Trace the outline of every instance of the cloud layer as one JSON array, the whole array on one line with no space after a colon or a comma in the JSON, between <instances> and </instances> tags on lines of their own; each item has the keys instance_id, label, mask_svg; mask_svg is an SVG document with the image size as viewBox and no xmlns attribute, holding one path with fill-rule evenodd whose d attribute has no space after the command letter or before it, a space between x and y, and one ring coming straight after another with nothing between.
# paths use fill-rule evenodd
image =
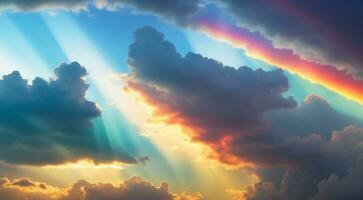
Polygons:
<instances>
[{"instance_id":1,"label":"cloud layer","mask_svg":"<svg viewBox=\"0 0 363 200\"><path fill-rule=\"evenodd\" d=\"M146 200L144 199L153 200L202 200L202 196L198 193L192 194L185 194L187 193L179 194L173 193L169 191L169 185L166 183L161 183L160 186L155 186L139 177L132 177L132 178L116 185L109 183L92 183L82 180L75 183L69 188L59 188L51 186L45 183L41 183L25 178L10 180L7 178L0 178L0 198L8 200L18 200L22 199L33 200L100 200Z\"/></svg>"},{"instance_id":2,"label":"cloud layer","mask_svg":"<svg viewBox=\"0 0 363 200\"><path fill-rule=\"evenodd\" d=\"M100 110L95 103L86 99L85 95L89 86L84 79L87 74L86 69L76 62L68 64L62 64L54 71L57 78L47 81L38 77L34 79L31 83L21 77L20 73L16 71L4 76L0 80L0 160L11 163L22 164L40 165L49 164L59 164L65 162L70 162L82 159L91 159L97 161L115 161L134 162L133 158L126 155L114 155L109 148L99 148L93 134L92 124L92 120L100 116Z\"/></svg>"}]
</instances>

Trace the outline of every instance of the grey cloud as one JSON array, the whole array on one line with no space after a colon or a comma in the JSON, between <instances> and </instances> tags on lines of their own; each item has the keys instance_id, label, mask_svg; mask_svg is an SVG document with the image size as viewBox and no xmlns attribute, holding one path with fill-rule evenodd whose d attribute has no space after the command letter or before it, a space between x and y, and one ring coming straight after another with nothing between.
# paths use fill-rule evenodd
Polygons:
<instances>
[{"instance_id":1,"label":"grey cloud","mask_svg":"<svg viewBox=\"0 0 363 200\"><path fill-rule=\"evenodd\" d=\"M247 188L247 192L240 197L241 199L256 200L268 200L266 199L273 200L279 200L279 193L274 187L273 183L269 182L260 182L253 185L254 186L250 186Z\"/></svg>"},{"instance_id":2,"label":"grey cloud","mask_svg":"<svg viewBox=\"0 0 363 200\"><path fill-rule=\"evenodd\" d=\"M312 199L321 200L330 200L359 199L362 195L359 181L362 177L361 169L363 165L362 161L363 151L362 145L363 137L363 130L354 126L349 126L340 131L334 131L329 140L325 140L319 148L313 150L320 153L313 155L303 155L306 157L316 157L316 159L321 159L321 163L313 164L305 161L303 167L288 167L285 173L281 176L279 181L276 181L272 174L276 173L273 169L269 170L268 168L263 171L257 172L258 175L262 172L272 176L262 176L262 181L254 185L245 194L246 199L250 200L261 199L258 197L262 196L266 199L274 198L281 200L287 199L298 200ZM269 188L262 187L260 186L268 183ZM301 151L300 147L296 146L295 150ZM292 148L288 151L295 151ZM307 144L304 148L308 148ZM296 158L301 160L301 157Z\"/></svg>"},{"instance_id":3,"label":"grey cloud","mask_svg":"<svg viewBox=\"0 0 363 200\"><path fill-rule=\"evenodd\" d=\"M363 194L362 188L361 181L363 177L363 155L361 154L354 163L353 163L348 172L347 175L340 178L337 175L333 174L318 184L318 189L319 189L318 193L313 196L311 200L347 200L345 199L354 200L358 200L362 198ZM360 132L363 130L359 130Z\"/></svg>"},{"instance_id":4,"label":"grey cloud","mask_svg":"<svg viewBox=\"0 0 363 200\"><path fill-rule=\"evenodd\" d=\"M309 95L301 104L298 109L291 109L279 110L268 113L269 123L274 132L281 134L291 134L292 130L294 135L302 136L313 133L317 133L325 138L329 139L332 131L342 129L347 126L351 124L356 124L363 125L363 123L360 121L351 117L338 112L331 107L327 101L316 95Z\"/></svg>"},{"instance_id":5,"label":"grey cloud","mask_svg":"<svg viewBox=\"0 0 363 200\"><path fill-rule=\"evenodd\" d=\"M316 61L334 65L340 69L342 69L361 77L363 60L359 53L363 51L362 46L363 41L361 36L363 32L361 20L355 20L362 18L362 10L361 1L355 0L349 2L336 0L330 1L326 0L320 1L308 2L296 0L283 2L277 0L267 2L262 0L250 1L228 0L225 1L215 0L227 6L227 12L231 12L238 18L238 22L243 26L251 30L259 31L268 38L274 41L274 44L281 47L288 47L292 49L305 57Z\"/></svg>"},{"instance_id":6,"label":"grey cloud","mask_svg":"<svg viewBox=\"0 0 363 200\"><path fill-rule=\"evenodd\" d=\"M28 179L24 178L20 178L22 179L19 179L13 182L14 187L15 186L24 187L34 187L35 185L33 182Z\"/></svg>"},{"instance_id":7,"label":"grey cloud","mask_svg":"<svg viewBox=\"0 0 363 200\"><path fill-rule=\"evenodd\" d=\"M192 20L195 15L200 11L201 3L203 3L199 0L185 0L181 1L169 0L154 0L152 1L144 0L75 0L2 0L0 3L0 10L21 11L55 10L67 10L74 11L87 10L91 6L101 9L106 9L113 10L125 7L131 7L139 11L144 12L150 12L158 15L164 18L170 19L185 25L188 21Z\"/></svg>"},{"instance_id":8,"label":"grey cloud","mask_svg":"<svg viewBox=\"0 0 363 200\"><path fill-rule=\"evenodd\" d=\"M335 153L331 151L329 141L334 130L340 130L352 124L363 126L362 122L353 118L340 113L336 111L324 100L319 97L313 95L308 97L301 105L293 109L282 109L268 112L265 116L268 124L267 128L261 131L252 132L251 134L246 134L235 137L222 148L220 149L221 155L230 154L239 158L246 162L250 162L264 166L274 166L315 168L316 165L320 170L330 166L330 161ZM347 166L341 166L342 169Z\"/></svg>"},{"instance_id":9,"label":"grey cloud","mask_svg":"<svg viewBox=\"0 0 363 200\"><path fill-rule=\"evenodd\" d=\"M270 129L266 132L242 138L226 146L231 149L227 152L254 163L259 163L266 166L254 171L260 178L261 182L253 186L245 196L248 200L260 199L305 200L312 196L318 192L318 184L323 180L334 174L342 177L346 176L348 170L359 156L363 153L362 149L359 144L362 140L363 132L358 128L349 125L350 123L362 126L362 122L334 111L326 101L316 96L311 96L306 99L304 103L295 109L273 111L275 112L268 117L271 124ZM269 185L269 188L261 187L265 184ZM343 131L333 131L341 129ZM272 195L267 198L266 195Z\"/></svg>"},{"instance_id":10,"label":"grey cloud","mask_svg":"<svg viewBox=\"0 0 363 200\"><path fill-rule=\"evenodd\" d=\"M93 1L87 0L4 0L0 1L0 10L22 11L27 11L44 10L53 9L72 10L76 11L78 10L82 10L86 9L88 4L92 2Z\"/></svg>"},{"instance_id":11,"label":"grey cloud","mask_svg":"<svg viewBox=\"0 0 363 200\"><path fill-rule=\"evenodd\" d=\"M136 161L126 154L117 155L113 154L110 147L100 148L93 134L92 121L101 115L100 111L94 102L87 100L85 96L89 85L85 82L84 78L87 74L86 69L74 61L73 63L60 65L55 71L56 78L52 80L48 81L38 77L33 80L30 85L27 80L22 78L19 72L15 71L8 75L3 76L0 80L0 160L10 163L39 165L48 164L58 164L63 162L72 161L89 158L97 161L112 161L117 160L132 163Z\"/></svg>"},{"instance_id":12,"label":"grey cloud","mask_svg":"<svg viewBox=\"0 0 363 200\"><path fill-rule=\"evenodd\" d=\"M237 69L223 65L215 60L206 58L198 54L188 53L184 58L176 51L174 45L164 39L164 36L153 28L148 26L134 32L135 42L130 45L129 56L129 63L131 74L128 83L130 88L137 90L144 94L149 102L157 107L162 114L169 115L171 121L176 121L189 127L200 131L195 135L195 139L208 142L216 142L229 135L239 134L259 129L264 126L263 115L265 111L281 108L290 108L296 106L296 102L291 97L285 98L281 94L288 89L288 82L281 70L267 72L260 69L254 71L247 67L242 67Z\"/></svg>"},{"instance_id":13,"label":"grey cloud","mask_svg":"<svg viewBox=\"0 0 363 200\"><path fill-rule=\"evenodd\" d=\"M202 0L156 0L152 1L146 0L104 0L103 3L104 6L114 8L116 7L129 6L133 7L140 11L150 12L158 15L164 18L169 20L173 20L181 24L186 25L191 22L194 18L201 11L202 5Z\"/></svg>"}]
</instances>

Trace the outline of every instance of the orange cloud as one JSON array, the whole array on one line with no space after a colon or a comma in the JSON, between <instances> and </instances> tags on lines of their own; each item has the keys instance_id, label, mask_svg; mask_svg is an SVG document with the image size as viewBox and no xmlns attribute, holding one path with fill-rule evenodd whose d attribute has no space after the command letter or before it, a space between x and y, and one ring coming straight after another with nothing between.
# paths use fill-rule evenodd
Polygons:
<instances>
[{"instance_id":1,"label":"orange cloud","mask_svg":"<svg viewBox=\"0 0 363 200\"><path fill-rule=\"evenodd\" d=\"M158 186L155 186L149 182L139 177L132 177L132 178L116 185L109 183L93 183L83 180L78 181L68 188L59 188L43 183L33 181L27 178L23 178L11 180L7 178L0 178L0 199L13 200L19 200L23 199L30 200L107 200L146 200L144 199L153 200L202 200L203 196L198 193L193 194L183 193L179 194L170 192L168 183L162 183Z\"/></svg>"},{"instance_id":2,"label":"orange cloud","mask_svg":"<svg viewBox=\"0 0 363 200\"><path fill-rule=\"evenodd\" d=\"M62 190L58 188L48 185L44 183L33 181L27 178L23 178L11 180L7 178L0 178L0 198L8 200L20 200L24 199L29 200L54 200L59 198L62 194Z\"/></svg>"}]
</instances>

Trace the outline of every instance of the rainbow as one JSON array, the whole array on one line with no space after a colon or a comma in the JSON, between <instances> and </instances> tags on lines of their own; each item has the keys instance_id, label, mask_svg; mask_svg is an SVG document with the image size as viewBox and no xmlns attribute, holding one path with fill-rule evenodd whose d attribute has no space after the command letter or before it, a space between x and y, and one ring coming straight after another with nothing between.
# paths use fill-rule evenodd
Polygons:
<instances>
[{"instance_id":1,"label":"rainbow","mask_svg":"<svg viewBox=\"0 0 363 200\"><path fill-rule=\"evenodd\" d=\"M344 71L338 70L336 67L315 62L305 59L294 53L294 51L290 49L275 48L272 43L257 32L252 32L244 28L235 25L231 23L225 23L218 21L209 20L205 18L200 20L199 19L198 28L209 36L220 41L226 42L237 48L243 48L248 56L261 60L269 64L280 68L314 83L319 84L330 90L351 100L353 100L363 105L363 80L356 79L349 75Z\"/></svg>"}]
</instances>

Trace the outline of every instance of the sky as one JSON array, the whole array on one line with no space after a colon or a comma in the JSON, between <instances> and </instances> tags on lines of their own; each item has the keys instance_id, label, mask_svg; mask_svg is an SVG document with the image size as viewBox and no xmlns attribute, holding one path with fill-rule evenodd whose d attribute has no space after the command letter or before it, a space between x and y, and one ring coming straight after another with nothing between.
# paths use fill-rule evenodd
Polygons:
<instances>
[{"instance_id":1,"label":"sky","mask_svg":"<svg viewBox=\"0 0 363 200\"><path fill-rule=\"evenodd\" d=\"M363 197L360 181L363 177L363 133L362 22L358 20L362 15L362 2L354 0L347 2L327 0L310 3L300 1L176 0L73 0L17 0L5 0L0 2L0 199L15 200L125 200L351 200L357 200Z\"/></svg>"}]
</instances>

